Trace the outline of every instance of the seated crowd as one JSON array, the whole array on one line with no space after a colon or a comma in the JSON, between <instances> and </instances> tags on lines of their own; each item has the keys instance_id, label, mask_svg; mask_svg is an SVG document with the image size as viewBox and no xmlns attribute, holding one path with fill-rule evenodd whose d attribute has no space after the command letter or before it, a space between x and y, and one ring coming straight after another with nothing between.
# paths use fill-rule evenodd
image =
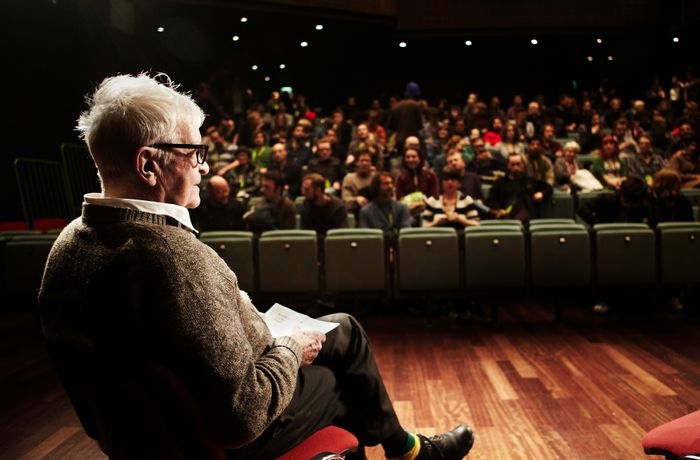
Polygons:
<instances>
[{"instance_id":1,"label":"seated crowd","mask_svg":"<svg viewBox=\"0 0 700 460\"><path fill-rule=\"evenodd\" d=\"M431 107L423 100L415 82L408 85L405 97L384 110L375 102L369 110L340 106L327 118L320 119L315 112L295 106L294 114L287 113L284 102L251 108L240 127L227 115L203 128L203 142L210 145L207 158L211 171L202 190L202 206L190 211L197 230L263 230L303 228L325 233L328 229L351 226L380 228L389 234L410 226L448 226L456 228L479 225L482 219L518 219L526 223L539 215L539 207L555 190L575 194L581 191L608 190L624 204L614 212L593 210L590 206L611 207L599 200L579 212L580 219L589 223L640 220L652 225L666 220L697 220L690 205L679 190L700 186L700 162L695 129L697 103L689 101L678 116L672 116L662 97L648 110L642 101L635 101L626 111L617 97L594 109L591 100L583 100L579 110L576 99L564 94L556 106L546 108L540 99L525 106L518 95L506 111L495 97L488 106L471 93L466 105ZM641 195L633 206L644 206L644 212L626 212L623 185L631 179Z\"/></svg>"}]
</instances>

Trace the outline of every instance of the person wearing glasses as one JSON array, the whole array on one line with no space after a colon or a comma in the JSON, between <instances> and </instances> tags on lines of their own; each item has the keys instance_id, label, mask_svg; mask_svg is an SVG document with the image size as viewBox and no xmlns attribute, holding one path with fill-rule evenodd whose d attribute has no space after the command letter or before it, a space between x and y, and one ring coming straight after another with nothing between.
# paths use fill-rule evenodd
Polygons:
<instances>
[{"instance_id":1,"label":"person wearing glasses","mask_svg":"<svg viewBox=\"0 0 700 460\"><path fill-rule=\"evenodd\" d=\"M124 361L135 363L155 362L178 376L197 402L212 437L220 444L232 448L231 459L274 458L321 427L334 423L353 432L364 446L381 444L388 458L461 460L473 446L474 434L468 426L460 424L451 431L429 438L406 431L399 421L380 374L367 334L355 318L342 312L321 317L339 325L328 333L296 330L287 336L273 337L264 319L265 313L258 311L247 294L239 289L236 275L213 249L197 239L187 211L200 205L199 184L209 170L199 128L206 117L200 107L165 75L119 75L106 78L86 100L89 107L78 117L77 130L88 145L101 179L102 191L86 195L81 215L61 231L49 255L37 300L42 328L47 344L70 346L80 356L95 356L103 368ZM133 414L123 420L103 420L100 413L74 402L84 424L91 427L122 426L133 423ZM67 389L83 384L70 367L59 369ZM102 440L107 453L124 447L109 444L113 438L88 430ZM143 452L120 452L124 458L140 458ZM92 364L82 361L81 369Z\"/></svg>"}]
</instances>

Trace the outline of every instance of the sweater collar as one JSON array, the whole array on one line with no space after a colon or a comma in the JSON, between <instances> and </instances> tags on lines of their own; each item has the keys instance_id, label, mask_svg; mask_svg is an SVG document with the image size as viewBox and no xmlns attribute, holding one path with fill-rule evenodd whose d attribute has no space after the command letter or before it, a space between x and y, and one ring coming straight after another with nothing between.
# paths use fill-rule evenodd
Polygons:
<instances>
[{"instance_id":1,"label":"sweater collar","mask_svg":"<svg viewBox=\"0 0 700 460\"><path fill-rule=\"evenodd\" d=\"M191 222L190 215L187 209L181 206L168 203L155 202L144 200L120 198L108 198L99 193L89 193L84 196L85 203L109 207L126 209L164 216L173 220L178 224L175 224L192 232L197 233Z\"/></svg>"}]
</instances>

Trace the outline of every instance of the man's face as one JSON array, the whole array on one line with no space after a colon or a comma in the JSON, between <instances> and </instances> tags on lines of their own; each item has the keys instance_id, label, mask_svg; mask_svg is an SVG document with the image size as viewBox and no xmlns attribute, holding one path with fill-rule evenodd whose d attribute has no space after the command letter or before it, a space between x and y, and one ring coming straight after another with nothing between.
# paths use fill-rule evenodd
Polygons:
<instances>
[{"instance_id":1,"label":"man's face","mask_svg":"<svg viewBox=\"0 0 700 460\"><path fill-rule=\"evenodd\" d=\"M230 196L230 189L228 183L222 182L211 186L209 191L209 195L213 201L219 204L224 205L228 203Z\"/></svg>"},{"instance_id":2,"label":"man's face","mask_svg":"<svg viewBox=\"0 0 700 460\"><path fill-rule=\"evenodd\" d=\"M315 197L315 190L312 184L312 180L303 180L301 187L301 192L304 197L309 200L313 200Z\"/></svg>"},{"instance_id":3,"label":"man's face","mask_svg":"<svg viewBox=\"0 0 700 460\"><path fill-rule=\"evenodd\" d=\"M156 177L156 185L159 189L159 193L163 202L179 205L188 208L196 208L200 203L200 194L199 185L203 176L209 172L209 167L207 163L199 164L197 160L197 155L195 150L184 148L175 148L170 151L172 156L170 161L154 160L153 171ZM198 132L187 138L187 143L201 144L201 137Z\"/></svg>"},{"instance_id":4,"label":"man's face","mask_svg":"<svg viewBox=\"0 0 700 460\"><path fill-rule=\"evenodd\" d=\"M461 171L465 169L466 165L463 157L461 153L453 153L455 154L450 154L450 155L447 160L448 164L453 167Z\"/></svg>"},{"instance_id":5,"label":"man's face","mask_svg":"<svg viewBox=\"0 0 700 460\"><path fill-rule=\"evenodd\" d=\"M261 180L261 184L260 191L262 196L265 201L272 201L276 199L279 195L279 190L276 186L275 180L264 178Z\"/></svg>"},{"instance_id":6,"label":"man's face","mask_svg":"<svg viewBox=\"0 0 700 460\"><path fill-rule=\"evenodd\" d=\"M317 147L318 153L319 158L326 160L330 158L332 153L330 142L320 142Z\"/></svg>"},{"instance_id":7,"label":"man's face","mask_svg":"<svg viewBox=\"0 0 700 460\"><path fill-rule=\"evenodd\" d=\"M528 147L528 156L531 158L535 159L540 158L540 157L542 153L542 148L541 144L539 140L534 138L529 142Z\"/></svg>"},{"instance_id":8,"label":"man's face","mask_svg":"<svg viewBox=\"0 0 700 460\"><path fill-rule=\"evenodd\" d=\"M379 192L381 196L385 199L389 199L393 198L394 194L394 182L391 176L382 176L380 180L380 187Z\"/></svg>"},{"instance_id":9,"label":"man's face","mask_svg":"<svg viewBox=\"0 0 700 460\"><path fill-rule=\"evenodd\" d=\"M275 144L272 149L273 155L273 156L277 162L283 162L286 160L287 154L285 146L281 144Z\"/></svg>"},{"instance_id":10,"label":"man's face","mask_svg":"<svg viewBox=\"0 0 700 460\"><path fill-rule=\"evenodd\" d=\"M509 174L512 179L518 179L524 176L525 163L520 155L513 155L508 158L508 170Z\"/></svg>"},{"instance_id":11,"label":"man's face","mask_svg":"<svg viewBox=\"0 0 700 460\"><path fill-rule=\"evenodd\" d=\"M371 156L366 154L360 154L356 162L356 172L359 176L364 177L368 177L372 165Z\"/></svg>"},{"instance_id":12,"label":"man's face","mask_svg":"<svg viewBox=\"0 0 700 460\"><path fill-rule=\"evenodd\" d=\"M639 152L643 154L647 153L651 151L651 141L650 139L645 137L641 137L638 142Z\"/></svg>"}]
</instances>

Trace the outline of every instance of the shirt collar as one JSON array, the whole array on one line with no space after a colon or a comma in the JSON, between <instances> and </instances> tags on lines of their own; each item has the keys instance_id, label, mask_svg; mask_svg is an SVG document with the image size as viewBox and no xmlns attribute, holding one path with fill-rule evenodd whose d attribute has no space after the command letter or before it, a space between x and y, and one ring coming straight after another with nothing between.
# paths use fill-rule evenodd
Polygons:
<instances>
[{"instance_id":1,"label":"shirt collar","mask_svg":"<svg viewBox=\"0 0 700 460\"><path fill-rule=\"evenodd\" d=\"M153 214L169 216L174 219L188 229L195 233L198 233L191 222L190 215L187 208L178 205L144 200L121 198L109 198L105 197L100 193L89 193L84 195L84 199L86 203L112 207L132 209Z\"/></svg>"}]
</instances>

